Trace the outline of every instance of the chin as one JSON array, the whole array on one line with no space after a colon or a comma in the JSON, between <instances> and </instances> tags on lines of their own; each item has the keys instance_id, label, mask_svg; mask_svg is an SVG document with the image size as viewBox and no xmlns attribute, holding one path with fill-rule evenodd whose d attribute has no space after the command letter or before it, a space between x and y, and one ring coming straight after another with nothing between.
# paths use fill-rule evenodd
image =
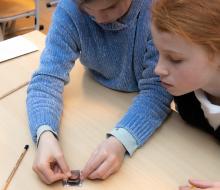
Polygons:
<instances>
[{"instance_id":1,"label":"chin","mask_svg":"<svg viewBox=\"0 0 220 190\"><path fill-rule=\"evenodd\" d=\"M170 91L168 90L169 93L174 96L180 96L186 94L188 92L183 93L185 92L175 91Z\"/></svg>"}]
</instances>

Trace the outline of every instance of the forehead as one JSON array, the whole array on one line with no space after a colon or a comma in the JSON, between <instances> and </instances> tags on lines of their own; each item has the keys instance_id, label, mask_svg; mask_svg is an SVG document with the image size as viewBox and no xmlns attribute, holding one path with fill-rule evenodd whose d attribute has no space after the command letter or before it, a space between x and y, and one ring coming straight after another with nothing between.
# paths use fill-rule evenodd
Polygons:
<instances>
[{"instance_id":1,"label":"forehead","mask_svg":"<svg viewBox=\"0 0 220 190\"><path fill-rule=\"evenodd\" d=\"M151 29L154 42L157 47L157 48L164 49L191 49L192 43L188 41L182 37L176 34L165 32L161 32L158 30L152 25Z\"/></svg>"},{"instance_id":2,"label":"forehead","mask_svg":"<svg viewBox=\"0 0 220 190\"><path fill-rule=\"evenodd\" d=\"M82 6L92 10L103 10L108 8L112 6L117 4L120 0L94 0L87 3L84 3Z\"/></svg>"}]
</instances>

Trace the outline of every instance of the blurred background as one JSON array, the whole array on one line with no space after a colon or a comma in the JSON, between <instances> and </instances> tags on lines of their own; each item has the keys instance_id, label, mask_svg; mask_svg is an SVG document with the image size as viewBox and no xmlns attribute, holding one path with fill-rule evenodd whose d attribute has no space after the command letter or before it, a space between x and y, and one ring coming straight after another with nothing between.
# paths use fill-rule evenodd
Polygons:
<instances>
[{"instance_id":1,"label":"blurred background","mask_svg":"<svg viewBox=\"0 0 220 190\"><path fill-rule=\"evenodd\" d=\"M39 30L45 34L47 34L51 21L52 15L55 9L58 2L59 1L41 0L0 0L0 39L1 41L15 36L29 32L36 29Z\"/></svg>"}]
</instances>

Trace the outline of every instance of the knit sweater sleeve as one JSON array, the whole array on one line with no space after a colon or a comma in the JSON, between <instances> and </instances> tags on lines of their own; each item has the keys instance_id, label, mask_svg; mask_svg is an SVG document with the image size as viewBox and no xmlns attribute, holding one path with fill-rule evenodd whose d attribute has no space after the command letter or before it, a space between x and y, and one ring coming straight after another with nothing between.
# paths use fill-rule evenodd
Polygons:
<instances>
[{"instance_id":1,"label":"knit sweater sleeve","mask_svg":"<svg viewBox=\"0 0 220 190\"><path fill-rule=\"evenodd\" d=\"M139 93L134 99L132 104L129 108L127 112L124 116L118 123L115 128L124 128L133 136L137 143L139 147L143 145L147 140L162 123L165 119L170 111L170 103L172 99L171 95L169 95L165 89L160 85L160 81L159 77L154 74L154 69L157 62L158 54L153 44L151 37L150 37L147 43L147 47L143 63L143 70L142 77L139 81Z\"/></svg>"},{"instance_id":2,"label":"knit sweater sleeve","mask_svg":"<svg viewBox=\"0 0 220 190\"><path fill-rule=\"evenodd\" d=\"M37 132L38 128L43 125L47 125L51 127L54 132L58 133L59 124L62 111L63 107L63 100L62 93L63 95L64 86L69 80L69 73L73 66L75 61L79 56L80 49L78 33L76 28L72 20L70 15L59 5L54 13L52 25L47 36L46 41L46 46L41 56L40 65L38 69L33 75L27 91L27 100L26 100L29 123L29 126L31 133L33 141L36 142Z\"/></svg>"}]
</instances>

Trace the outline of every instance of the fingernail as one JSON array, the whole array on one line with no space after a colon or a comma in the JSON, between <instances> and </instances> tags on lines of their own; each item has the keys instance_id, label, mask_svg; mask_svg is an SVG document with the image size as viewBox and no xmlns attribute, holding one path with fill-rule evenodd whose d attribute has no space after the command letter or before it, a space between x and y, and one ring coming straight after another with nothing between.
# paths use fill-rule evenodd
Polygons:
<instances>
[{"instance_id":1,"label":"fingernail","mask_svg":"<svg viewBox=\"0 0 220 190\"><path fill-rule=\"evenodd\" d=\"M81 175L80 178L82 181L85 179L83 175Z\"/></svg>"},{"instance_id":2,"label":"fingernail","mask_svg":"<svg viewBox=\"0 0 220 190\"><path fill-rule=\"evenodd\" d=\"M82 170L80 173L80 179L83 181L85 178L83 174L84 174Z\"/></svg>"},{"instance_id":3,"label":"fingernail","mask_svg":"<svg viewBox=\"0 0 220 190\"><path fill-rule=\"evenodd\" d=\"M71 172L67 172L66 174L69 178L70 177L72 176Z\"/></svg>"}]
</instances>

